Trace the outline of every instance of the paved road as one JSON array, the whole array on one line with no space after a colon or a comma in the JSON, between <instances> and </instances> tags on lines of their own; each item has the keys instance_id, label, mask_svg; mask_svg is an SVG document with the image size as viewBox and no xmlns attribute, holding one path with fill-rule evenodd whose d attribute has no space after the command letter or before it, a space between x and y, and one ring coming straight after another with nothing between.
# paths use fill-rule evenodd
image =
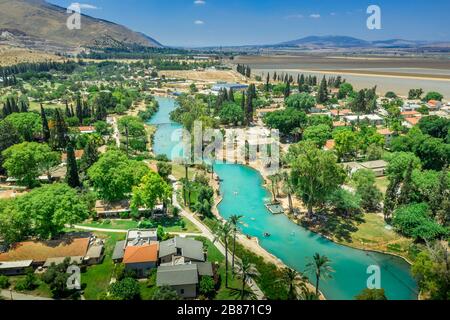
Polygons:
<instances>
[{"instance_id":1,"label":"paved road","mask_svg":"<svg viewBox=\"0 0 450 320\"><path fill-rule=\"evenodd\" d=\"M29 295L20 293L13 291L12 294L12 298L13 300L26 301L37 300L44 301L54 300L50 298L45 298ZM11 292L8 290L0 290L0 295L6 299L7 300L11 300Z\"/></svg>"},{"instance_id":2,"label":"paved road","mask_svg":"<svg viewBox=\"0 0 450 320\"><path fill-rule=\"evenodd\" d=\"M214 243L218 250L225 256L225 248L221 242L215 241L215 235L203 224L195 218L193 214L186 212L181 206L178 201L177 196L177 191L181 186L178 182L174 186L173 201L173 205L180 209L180 215L181 215L189 220L201 231L203 236L207 238ZM252 278L247 280L247 284L254 293L258 301L259 300L264 300L266 299L263 292ZM229 263L232 264L232 255L229 251L228 257Z\"/></svg>"}]
</instances>

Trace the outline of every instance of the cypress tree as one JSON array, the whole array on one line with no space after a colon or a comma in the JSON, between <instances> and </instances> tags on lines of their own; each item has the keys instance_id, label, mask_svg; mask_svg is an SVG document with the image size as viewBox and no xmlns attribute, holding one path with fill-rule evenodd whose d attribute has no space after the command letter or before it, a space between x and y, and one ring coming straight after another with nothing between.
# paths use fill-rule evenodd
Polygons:
<instances>
[{"instance_id":1,"label":"cypress tree","mask_svg":"<svg viewBox=\"0 0 450 320\"><path fill-rule=\"evenodd\" d=\"M399 206L400 205L406 205L411 203L413 191L414 188L412 179L413 167L413 161L410 161L402 186L398 201Z\"/></svg>"},{"instance_id":2,"label":"cypress tree","mask_svg":"<svg viewBox=\"0 0 450 320\"><path fill-rule=\"evenodd\" d=\"M71 110L70 109L68 105L68 101L66 99L65 104L65 112L66 118L71 118L72 116Z\"/></svg>"},{"instance_id":3,"label":"cypress tree","mask_svg":"<svg viewBox=\"0 0 450 320\"><path fill-rule=\"evenodd\" d=\"M12 112L19 113L20 111L18 107L17 102L15 98L11 98L11 102L10 103Z\"/></svg>"},{"instance_id":4,"label":"cypress tree","mask_svg":"<svg viewBox=\"0 0 450 320\"><path fill-rule=\"evenodd\" d=\"M385 220L388 220L397 206L397 199L399 187L399 182L395 179L394 179L390 181L390 182L386 192L384 204L384 208L383 208Z\"/></svg>"},{"instance_id":5,"label":"cypress tree","mask_svg":"<svg viewBox=\"0 0 450 320\"><path fill-rule=\"evenodd\" d=\"M253 99L252 92L249 88L249 91L247 95L247 113L246 111L247 117L247 123L250 124L253 120Z\"/></svg>"},{"instance_id":6,"label":"cypress tree","mask_svg":"<svg viewBox=\"0 0 450 320\"><path fill-rule=\"evenodd\" d=\"M89 168L95 163L96 163L99 157L99 156L96 143L91 139L90 139L87 144L84 150L84 155L83 153L82 159L83 171L85 171Z\"/></svg>"},{"instance_id":7,"label":"cypress tree","mask_svg":"<svg viewBox=\"0 0 450 320\"><path fill-rule=\"evenodd\" d=\"M78 172L78 168L74 149L71 142L68 144L67 153L67 172L66 177L67 183L70 187L75 188L81 187L80 186L80 182Z\"/></svg>"},{"instance_id":8,"label":"cypress tree","mask_svg":"<svg viewBox=\"0 0 450 320\"><path fill-rule=\"evenodd\" d=\"M53 144L55 149L63 150L67 147L68 139L68 129L59 109L55 109L55 124L53 140Z\"/></svg>"},{"instance_id":9,"label":"cypress tree","mask_svg":"<svg viewBox=\"0 0 450 320\"><path fill-rule=\"evenodd\" d=\"M229 101L231 102L235 102L234 96L234 92L232 88L230 88L228 96Z\"/></svg>"},{"instance_id":10,"label":"cypress tree","mask_svg":"<svg viewBox=\"0 0 450 320\"><path fill-rule=\"evenodd\" d=\"M321 83L318 91L318 95L317 99L318 103L325 103L327 100L328 102L328 89L327 82L325 76L324 76Z\"/></svg>"},{"instance_id":11,"label":"cypress tree","mask_svg":"<svg viewBox=\"0 0 450 320\"><path fill-rule=\"evenodd\" d=\"M42 104L40 105L41 109L41 115L42 125L43 139L46 143L47 142L50 140L50 136L51 136L47 118L45 112L44 108L43 108Z\"/></svg>"},{"instance_id":12,"label":"cypress tree","mask_svg":"<svg viewBox=\"0 0 450 320\"><path fill-rule=\"evenodd\" d=\"M284 90L284 95L285 99L289 97L291 92L290 83L291 82L287 82L286 85L285 92Z\"/></svg>"},{"instance_id":13,"label":"cypress tree","mask_svg":"<svg viewBox=\"0 0 450 320\"><path fill-rule=\"evenodd\" d=\"M82 124L83 120L83 111L81 101L81 97L79 96L77 97L76 106L76 117L79 119L79 123Z\"/></svg>"},{"instance_id":14,"label":"cypress tree","mask_svg":"<svg viewBox=\"0 0 450 320\"><path fill-rule=\"evenodd\" d=\"M267 93L268 92L270 91L270 73L269 74L268 72L266 81L266 85L265 89Z\"/></svg>"}]
</instances>

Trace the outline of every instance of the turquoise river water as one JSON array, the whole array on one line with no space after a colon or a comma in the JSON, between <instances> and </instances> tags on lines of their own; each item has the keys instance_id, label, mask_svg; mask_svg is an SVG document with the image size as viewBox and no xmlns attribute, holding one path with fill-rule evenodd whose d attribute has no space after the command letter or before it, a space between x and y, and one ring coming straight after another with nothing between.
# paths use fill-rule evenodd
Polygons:
<instances>
[{"instance_id":1,"label":"turquoise river water","mask_svg":"<svg viewBox=\"0 0 450 320\"><path fill-rule=\"evenodd\" d=\"M273 215L266 209L265 204L270 198L270 192L263 187L263 179L259 172L243 165L225 164L215 165L215 171L222 180L221 187L221 192L223 199L218 208L221 215L226 219L235 214L244 215L243 222L241 228L243 233L258 238L261 246L289 266L299 271L303 272L308 261L315 253L319 253L330 258L335 272L332 279L321 281L320 289L329 300L351 300L367 286L367 280L371 274L367 273L370 266L379 266L381 271L381 284L390 300L408 300L417 299L417 285L410 273L410 266L403 259L390 255L363 251L337 244L296 224L284 215ZM177 130L181 129L181 125L170 121L169 114L176 107L174 98L158 98L160 108L158 113L148 122L158 127L154 140L154 153L159 154L165 154L170 158L180 136ZM271 237L264 237L264 233L270 233ZM313 283L315 278L310 277Z\"/></svg>"}]
</instances>

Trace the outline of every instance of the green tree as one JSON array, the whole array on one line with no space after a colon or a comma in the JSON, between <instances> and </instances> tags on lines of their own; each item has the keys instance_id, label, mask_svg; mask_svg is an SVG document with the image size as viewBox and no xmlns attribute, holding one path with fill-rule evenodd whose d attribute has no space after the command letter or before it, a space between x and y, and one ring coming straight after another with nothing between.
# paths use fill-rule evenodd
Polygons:
<instances>
[{"instance_id":1,"label":"green tree","mask_svg":"<svg viewBox=\"0 0 450 320\"><path fill-rule=\"evenodd\" d=\"M328 140L331 138L331 129L328 125L322 124L321 125L313 126L308 127L304 132L303 136L304 140L314 142L318 148L323 148Z\"/></svg>"},{"instance_id":2,"label":"green tree","mask_svg":"<svg viewBox=\"0 0 450 320\"><path fill-rule=\"evenodd\" d=\"M318 253L316 253L310 261L306 265L308 271L315 276L316 280L316 296L319 296L320 291L319 286L321 280L332 278L332 274L334 271L331 266L331 262L329 258Z\"/></svg>"},{"instance_id":3,"label":"green tree","mask_svg":"<svg viewBox=\"0 0 450 320\"><path fill-rule=\"evenodd\" d=\"M71 143L69 143L69 145L67 149L67 170L66 179L69 186L73 188L77 188L80 187L80 181L78 173L78 167L74 149Z\"/></svg>"},{"instance_id":4,"label":"green tree","mask_svg":"<svg viewBox=\"0 0 450 320\"><path fill-rule=\"evenodd\" d=\"M128 159L126 155L119 151L109 151L100 157L100 158L88 171L88 175L91 183L101 199L108 201L115 201L122 200L128 197L131 192L133 187L139 184L144 176L150 171L144 163Z\"/></svg>"},{"instance_id":5,"label":"green tree","mask_svg":"<svg viewBox=\"0 0 450 320\"><path fill-rule=\"evenodd\" d=\"M214 296L215 292L215 283L213 278L208 276L203 276L200 281L199 288L200 293L206 297L208 298L212 298Z\"/></svg>"},{"instance_id":6,"label":"green tree","mask_svg":"<svg viewBox=\"0 0 450 320\"><path fill-rule=\"evenodd\" d=\"M306 93L302 93L300 94L295 94L290 96L285 100L285 104L287 108L292 108L308 113L316 104L315 98Z\"/></svg>"},{"instance_id":7,"label":"green tree","mask_svg":"<svg viewBox=\"0 0 450 320\"><path fill-rule=\"evenodd\" d=\"M356 132L349 130L341 130L334 133L335 148L338 158L345 161L351 161L357 157L360 146L360 140L358 135Z\"/></svg>"},{"instance_id":8,"label":"green tree","mask_svg":"<svg viewBox=\"0 0 450 320\"><path fill-rule=\"evenodd\" d=\"M141 207L143 207L146 209L153 210L156 205L161 202L166 206L171 196L172 192L171 187L156 173L151 171L145 175L138 186L133 187L133 194L131 204L132 209L136 211Z\"/></svg>"},{"instance_id":9,"label":"green tree","mask_svg":"<svg viewBox=\"0 0 450 320\"><path fill-rule=\"evenodd\" d=\"M99 157L99 153L97 147L97 142L93 139L89 139L84 150L84 152L81 159L81 169L85 172L95 163L98 161Z\"/></svg>"},{"instance_id":10,"label":"green tree","mask_svg":"<svg viewBox=\"0 0 450 320\"><path fill-rule=\"evenodd\" d=\"M116 282L110 285L109 290L108 290L112 298L116 300L123 300L127 301L136 300L140 300L140 288L139 283L136 279L130 278L126 278Z\"/></svg>"},{"instance_id":11,"label":"green tree","mask_svg":"<svg viewBox=\"0 0 450 320\"><path fill-rule=\"evenodd\" d=\"M0 226L0 236L4 238L8 243L20 241L24 240L28 236L33 236L42 239L50 239L62 232L66 224L74 224L85 220L89 215L89 207L85 200L73 189L64 184L51 184L33 190L27 194L5 203L0 204L0 219L2 223Z\"/></svg>"},{"instance_id":12,"label":"green tree","mask_svg":"<svg viewBox=\"0 0 450 320\"><path fill-rule=\"evenodd\" d=\"M303 132L303 128L307 125L307 119L306 115L303 111L299 111L293 108L287 108L289 109L277 111L266 114L263 120L268 127L272 129L278 129L282 134L287 135L291 134L296 128L301 128Z\"/></svg>"},{"instance_id":13,"label":"green tree","mask_svg":"<svg viewBox=\"0 0 450 320\"><path fill-rule=\"evenodd\" d=\"M68 133L68 128L58 108L55 111L55 124L53 129L52 136L53 147L58 150L65 150L67 146L68 140L69 142Z\"/></svg>"},{"instance_id":14,"label":"green tree","mask_svg":"<svg viewBox=\"0 0 450 320\"><path fill-rule=\"evenodd\" d=\"M246 292L245 287L248 280L249 279L259 276L259 272L257 270L255 265L251 263L250 262L247 258L243 258L241 263L239 267L238 274L242 282L241 293L241 300L244 300Z\"/></svg>"},{"instance_id":15,"label":"green tree","mask_svg":"<svg viewBox=\"0 0 450 320\"><path fill-rule=\"evenodd\" d=\"M226 224L222 224L218 225L215 231L216 236L214 240L214 242L219 241L219 240L223 241L225 248L225 284L228 289L229 268L228 257L228 250L229 238L232 232L232 226L228 223L224 223Z\"/></svg>"},{"instance_id":16,"label":"green tree","mask_svg":"<svg viewBox=\"0 0 450 320\"><path fill-rule=\"evenodd\" d=\"M376 178L374 173L370 170L359 170L352 175L352 179L356 187L356 192L361 198L361 205L367 212L376 211L380 208L380 204L383 196L376 186Z\"/></svg>"},{"instance_id":17,"label":"green tree","mask_svg":"<svg viewBox=\"0 0 450 320\"><path fill-rule=\"evenodd\" d=\"M45 142L48 142L50 140L51 134L49 127L48 122L45 111L41 103L41 114L42 130L43 138Z\"/></svg>"},{"instance_id":18,"label":"green tree","mask_svg":"<svg viewBox=\"0 0 450 320\"><path fill-rule=\"evenodd\" d=\"M450 266L447 246L440 243L441 242L435 242L437 243L427 245L427 249L418 255L411 269L412 274L417 280L422 293L422 297L428 300L439 300L448 301L450 298Z\"/></svg>"},{"instance_id":19,"label":"green tree","mask_svg":"<svg viewBox=\"0 0 450 320\"><path fill-rule=\"evenodd\" d=\"M244 120L244 112L239 104L228 102L223 104L222 108L220 111L219 116L221 120L221 122L225 124L229 124L238 125L238 124L243 122Z\"/></svg>"},{"instance_id":20,"label":"green tree","mask_svg":"<svg viewBox=\"0 0 450 320\"><path fill-rule=\"evenodd\" d=\"M328 88L327 82L325 76L324 76L319 87L317 95L317 102L321 104L322 104L328 101L329 97Z\"/></svg>"},{"instance_id":21,"label":"green tree","mask_svg":"<svg viewBox=\"0 0 450 320\"><path fill-rule=\"evenodd\" d=\"M288 295L288 300L297 300L305 297L305 293L309 292L307 285L309 281L307 277L303 274L293 269L287 267L283 269L282 275L282 279L277 280L282 283L287 287Z\"/></svg>"},{"instance_id":22,"label":"green tree","mask_svg":"<svg viewBox=\"0 0 450 320\"><path fill-rule=\"evenodd\" d=\"M29 112L27 113L14 113L6 117L4 121L7 121L16 129L20 136L22 140L30 142L39 136L42 131L41 119L38 113Z\"/></svg>"},{"instance_id":23,"label":"green tree","mask_svg":"<svg viewBox=\"0 0 450 320\"><path fill-rule=\"evenodd\" d=\"M18 132L15 128L10 122L3 120L4 121L0 121L0 173L3 173L3 163L4 159L2 154L5 150L14 145L20 143L20 136Z\"/></svg>"},{"instance_id":24,"label":"green tree","mask_svg":"<svg viewBox=\"0 0 450 320\"><path fill-rule=\"evenodd\" d=\"M233 215L229 218L229 222L232 228L233 237L233 241L232 260L232 271L234 274L235 262L236 242L236 239L238 231L238 225L241 220L242 220L243 216L239 215Z\"/></svg>"},{"instance_id":25,"label":"green tree","mask_svg":"<svg viewBox=\"0 0 450 320\"><path fill-rule=\"evenodd\" d=\"M327 195L334 192L345 181L346 175L343 169L337 164L336 157L331 153L318 149L314 144L302 142L297 146L297 150L293 149L289 152L294 152L293 159L291 176L296 192L301 198L307 207L309 216L312 216L313 208L321 205L325 202Z\"/></svg>"},{"instance_id":26,"label":"green tree","mask_svg":"<svg viewBox=\"0 0 450 320\"><path fill-rule=\"evenodd\" d=\"M339 99L344 99L346 98L353 93L353 87L351 84L347 83L344 83L340 85L339 90L337 97Z\"/></svg>"},{"instance_id":27,"label":"green tree","mask_svg":"<svg viewBox=\"0 0 450 320\"><path fill-rule=\"evenodd\" d=\"M7 171L9 176L18 179L20 184L24 185L31 188L37 185L39 183L35 180L41 173L46 172L48 173L50 168L58 162L59 156L55 153L45 144L40 144L33 142L25 142L12 146L3 152L3 156L5 160L3 166Z\"/></svg>"},{"instance_id":28,"label":"green tree","mask_svg":"<svg viewBox=\"0 0 450 320\"><path fill-rule=\"evenodd\" d=\"M170 287L168 286L163 286L156 289L152 297L152 300L160 300L165 301L178 300L180 299L176 291Z\"/></svg>"},{"instance_id":29,"label":"green tree","mask_svg":"<svg viewBox=\"0 0 450 320\"><path fill-rule=\"evenodd\" d=\"M442 101L443 97L444 96L440 93L436 92L431 91L433 92L428 92L424 98L423 101L428 102L431 100L433 100Z\"/></svg>"},{"instance_id":30,"label":"green tree","mask_svg":"<svg viewBox=\"0 0 450 320\"><path fill-rule=\"evenodd\" d=\"M356 296L356 300L370 300L368 301L388 300L385 294L385 293L384 289L369 289L365 288L360 294Z\"/></svg>"}]
</instances>

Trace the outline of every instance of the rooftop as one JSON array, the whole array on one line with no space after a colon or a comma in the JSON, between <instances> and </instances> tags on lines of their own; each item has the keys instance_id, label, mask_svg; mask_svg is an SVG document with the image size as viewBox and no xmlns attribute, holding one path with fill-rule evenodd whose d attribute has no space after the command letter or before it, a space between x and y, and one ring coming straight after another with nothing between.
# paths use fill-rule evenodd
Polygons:
<instances>
[{"instance_id":1,"label":"rooftop","mask_svg":"<svg viewBox=\"0 0 450 320\"><path fill-rule=\"evenodd\" d=\"M198 284L198 266L195 264L185 264L187 265L164 266L160 266L157 271L157 286L162 286L166 285L173 286L185 285Z\"/></svg>"},{"instance_id":2,"label":"rooftop","mask_svg":"<svg viewBox=\"0 0 450 320\"><path fill-rule=\"evenodd\" d=\"M175 238L164 241L160 243L159 254L160 258L172 255L177 255L177 249L181 249L181 256L190 259L199 261L203 261L205 260L203 247L203 243L199 241L187 238L175 237Z\"/></svg>"},{"instance_id":3,"label":"rooftop","mask_svg":"<svg viewBox=\"0 0 450 320\"><path fill-rule=\"evenodd\" d=\"M158 244L148 244L150 245L138 246L130 246L125 249L123 261L126 264L134 263L157 262L158 260Z\"/></svg>"},{"instance_id":4,"label":"rooftop","mask_svg":"<svg viewBox=\"0 0 450 320\"><path fill-rule=\"evenodd\" d=\"M6 262L0 262L0 270L12 269L17 268L26 268L31 266L33 261L31 260L26 260L22 261Z\"/></svg>"},{"instance_id":5,"label":"rooftop","mask_svg":"<svg viewBox=\"0 0 450 320\"><path fill-rule=\"evenodd\" d=\"M35 262L44 262L50 258L73 257L85 256L89 246L89 238L77 238L73 239L56 240L46 241L32 241L16 243L12 246L8 252L0 254L0 261L15 261L32 260Z\"/></svg>"}]
</instances>

